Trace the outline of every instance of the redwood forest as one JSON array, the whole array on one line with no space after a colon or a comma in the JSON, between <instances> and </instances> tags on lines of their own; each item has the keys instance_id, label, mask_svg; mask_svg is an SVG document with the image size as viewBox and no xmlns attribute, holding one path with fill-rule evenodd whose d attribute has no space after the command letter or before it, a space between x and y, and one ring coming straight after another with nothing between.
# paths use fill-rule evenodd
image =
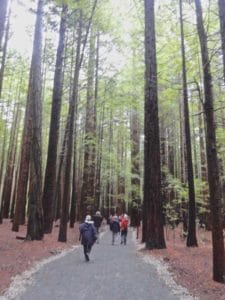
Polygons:
<instances>
[{"instance_id":1,"label":"redwood forest","mask_svg":"<svg viewBox=\"0 0 225 300\"><path fill-rule=\"evenodd\" d=\"M177 238L188 251L200 251L204 241L200 237L199 231L210 237L210 278L221 285L225 283L225 60L225 0L0 0L0 230L7 235L12 231L17 242L28 243L40 242L51 236L57 225L57 234L53 235L56 243L67 244L70 230L76 231L76 226L83 222L87 214L93 216L98 210L105 219L104 230L108 230L107 222L112 214L129 214L129 236L136 229L137 237L144 250L155 253L168 248L168 231L176 232ZM26 230L21 238L21 230L25 225ZM0 256L4 255L0 243Z\"/></svg>"}]
</instances>

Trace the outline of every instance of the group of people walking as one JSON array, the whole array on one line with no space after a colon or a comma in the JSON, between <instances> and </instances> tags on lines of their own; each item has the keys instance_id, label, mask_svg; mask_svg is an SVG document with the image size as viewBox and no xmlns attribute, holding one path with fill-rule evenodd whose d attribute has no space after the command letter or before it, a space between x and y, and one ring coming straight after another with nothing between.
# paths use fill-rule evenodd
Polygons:
<instances>
[{"instance_id":1,"label":"group of people walking","mask_svg":"<svg viewBox=\"0 0 225 300\"><path fill-rule=\"evenodd\" d=\"M86 216L85 219L84 223L80 224L79 231L80 229L80 239L82 246L83 244L83 249L86 262L90 260L89 256L92 248L95 242L99 244L99 230L103 220L103 218L98 210L95 215L91 218L90 214ZM126 245L127 239L128 227L128 223L129 219L127 214L123 213L120 217L116 214L112 215L109 217L109 221L110 229L112 233L112 245L114 245L116 240L117 235L120 233L121 241L120 239L120 244Z\"/></svg>"},{"instance_id":2,"label":"group of people walking","mask_svg":"<svg viewBox=\"0 0 225 300\"><path fill-rule=\"evenodd\" d=\"M112 245L114 245L116 236L117 236L119 232L121 237L121 242L119 243L126 245L128 229L128 215L126 214L122 214L122 215L118 217L117 214L112 215L114 216L110 216L109 221L110 229L112 232Z\"/></svg>"}]
</instances>

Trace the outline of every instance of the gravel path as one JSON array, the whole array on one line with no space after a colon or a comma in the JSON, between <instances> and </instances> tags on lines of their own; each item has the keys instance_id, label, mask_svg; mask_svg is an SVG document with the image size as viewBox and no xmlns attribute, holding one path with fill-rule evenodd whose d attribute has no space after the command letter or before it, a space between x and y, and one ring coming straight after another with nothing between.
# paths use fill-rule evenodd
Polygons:
<instances>
[{"instance_id":1,"label":"gravel path","mask_svg":"<svg viewBox=\"0 0 225 300\"><path fill-rule=\"evenodd\" d=\"M119 235L117 238L115 245L111 245L111 233L108 231L102 235L99 244L94 245L90 257L90 262L85 262L83 254L83 249L80 247L57 260L50 262L39 269L32 277L32 283L26 287L25 292L10 299L27 300L55 300L62 299L68 300L72 299L77 300L116 300L161 300L188 299L185 297L176 296L171 292L172 288L167 286L164 281L160 279L155 267L144 260L140 254L137 254L136 246L132 238L131 229L128 234L128 241L126 246L120 244Z\"/></svg>"}]
</instances>

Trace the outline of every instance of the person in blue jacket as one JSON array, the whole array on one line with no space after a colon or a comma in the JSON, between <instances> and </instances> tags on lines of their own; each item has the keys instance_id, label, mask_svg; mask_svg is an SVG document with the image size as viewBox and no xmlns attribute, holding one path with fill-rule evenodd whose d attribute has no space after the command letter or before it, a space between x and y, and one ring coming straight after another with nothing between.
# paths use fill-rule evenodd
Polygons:
<instances>
[{"instance_id":1,"label":"person in blue jacket","mask_svg":"<svg viewBox=\"0 0 225 300\"><path fill-rule=\"evenodd\" d=\"M95 227L97 232L97 237L98 237L96 241L97 245L99 243L99 239L100 227L102 223L103 217L101 215L100 211L97 211L93 217L92 217L94 224Z\"/></svg>"},{"instance_id":2,"label":"person in blue jacket","mask_svg":"<svg viewBox=\"0 0 225 300\"><path fill-rule=\"evenodd\" d=\"M87 215L84 223L80 224L79 228L80 232L80 237L81 243L83 246L84 254L86 261L88 261L90 260L89 255L91 251L92 247L95 242L97 238L97 234L96 229L93 224L93 221L91 221L91 216L89 215Z\"/></svg>"},{"instance_id":3,"label":"person in blue jacket","mask_svg":"<svg viewBox=\"0 0 225 300\"><path fill-rule=\"evenodd\" d=\"M117 235L120 231L120 227L119 220L118 216L115 213L114 216L113 215L110 219L110 229L112 232L112 245L114 245L115 241L115 239Z\"/></svg>"}]
</instances>

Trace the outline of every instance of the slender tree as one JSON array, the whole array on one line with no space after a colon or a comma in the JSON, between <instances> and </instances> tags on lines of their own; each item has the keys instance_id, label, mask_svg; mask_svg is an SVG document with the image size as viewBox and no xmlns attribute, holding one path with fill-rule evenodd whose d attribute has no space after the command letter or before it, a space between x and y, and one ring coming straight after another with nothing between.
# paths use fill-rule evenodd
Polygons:
<instances>
[{"instance_id":1,"label":"slender tree","mask_svg":"<svg viewBox=\"0 0 225 300\"><path fill-rule=\"evenodd\" d=\"M42 51L42 28L43 10L44 0L38 0L37 12L33 45L33 49L31 65L28 96L31 106L30 114L31 122L31 136L30 159L29 182L29 191L28 195L29 199L28 213L27 240L41 240L44 234L43 225L43 214L41 197L42 193L42 139L41 135L42 121L41 89L41 73Z\"/></svg>"},{"instance_id":2,"label":"slender tree","mask_svg":"<svg viewBox=\"0 0 225 300\"><path fill-rule=\"evenodd\" d=\"M62 97L62 88L63 66L63 59L65 39L66 26L67 10L67 5L63 5L62 10L61 16L61 20L59 32L59 39L57 51L55 68L54 83L52 101L52 105L50 127L47 162L45 173L45 177L43 195L43 206L44 228L44 233L51 233L52 229L53 219L53 203L55 194L56 182L56 170L57 150L58 146L59 126L60 116Z\"/></svg>"},{"instance_id":3,"label":"slender tree","mask_svg":"<svg viewBox=\"0 0 225 300\"><path fill-rule=\"evenodd\" d=\"M96 173L95 186L95 193L96 207L100 208L100 204L101 188L101 176L102 164L103 138L103 131L104 113L104 105L103 103L101 110L99 120L100 118L99 131L98 130L97 144L99 145L97 151Z\"/></svg>"},{"instance_id":4,"label":"slender tree","mask_svg":"<svg viewBox=\"0 0 225 300\"><path fill-rule=\"evenodd\" d=\"M141 187L140 184L140 120L138 108L137 96L137 92L135 88L137 78L135 77L136 64L135 60L136 56L135 49L133 49L132 62L132 70L133 74L132 78L132 82L134 89L132 97L132 103L130 117L131 152L131 195L131 226L136 226L138 215L139 207L141 203L140 192Z\"/></svg>"},{"instance_id":5,"label":"slender tree","mask_svg":"<svg viewBox=\"0 0 225 300\"><path fill-rule=\"evenodd\" d=\"M73 83L73 90L72 95L70 101L69 110L67 120L66 130L68 130L67 134L65 151L65 162L64 185L64 189L62 202L60 224L60 228L59 232L58 241L62 242L66 242L67 238L67 223L69 215L69 206L71 191L70 180L72 165L72 157L74 141L74 129L75 115L78 97L78 85L80 72L80 68L81 64L80 65L81 54L80 56L81 48L81 44L82 22L82 13L80 12L79 20L78 25L78 35L76 53L76 59L74 72Z\"/></svg>"},{"instance_id":6,"label":"slender tree","mask_svg":"<svg viewBox=\"0 0 225 300\"><path fill-rule=\"evenodd\" d=\"M10 138L8 149L8 153L6 169L3 188L2 198L3 212L3 217L8 219L9 215L10 203L12 191L13 177L15 164L16 146L17 137L18 131L17 129L19 126L20 109L18 104L15 104L14 111L14 118L11 129Z\"/></svg>"},{"instance_id":7,"label":"slender tree","mask_svg":"<svg viewBox=\"0 0 225 300\"><path fill-rule=\"evenodd\" d=\"M85 130L84 153L84 158L83 181L81 198L82 200L82 218L87 213L86 210L89 205L93 207L95 203L94 199L95 173L95 163L96 151L95 147L96 143L96 107L94 91L94 83L95 61L95 39L93 31L92 32L90 38L89 58L88 69L87 92L86 112L85 125Z\"/></svg>"},{"instance_id":8,"label":"slender tree","mask_svg":"<svg viewBox=\"0 0 225 300\"><path fill-rule=\"evenodd\" d=\"M187 157L187 175L188 179L189 201L189 218L188 227L187 246L192 247L197 246L196 228L196 224L195 220L196 216L195 209L195 200L194 177L193 171L192 154L191 140L190 125L189 118L188 95L187 82L186 67L186 63L185 50L184 39L183 16L183 8L182 4L183 4L182 0L179 0L180 16L181 43L182 66L183 86L184 118L185 138L185 142Z\"/></svg>"},{"instance_id":9,"label":"slender tree","mask_svg":"<svg viewBox=\"0 0 225 300\"><path fill-rule=\"evenodd\" d=\"M14 214L12 230L17 232L19 229L19 225L24 224L25 220L25 211L27 196L28 177L29 171L30 154L31 136L31 116L30 118L31 103L29 89L28 90L28 95L26 105L25 117L24 121L23 134L21 144L21 149L19 167L18 175L18 179L16 185L15 212ZM31 79L31 73L30 75L30 81Z\"/></svg>"},{"instance_id":10,"label":"slender tree","mask_svg":"<svg viewBox=\"0 0 225 300\"><path fill-rule=\"evenodd\" d=\"M94 183L95 181L94 190L94 202L95 200L94 207L95 205L96 209L99 209L100 199L97 198L98 192L96 192L97 184L97 172L99 171L101 171L97 168L101 166L100 165L96 165L100 162L99 160L97 144L97 108L99 88L99 62L100 42L100 32L98 31L96 35L96 49L95 68L95 78L94 97L94 103L95 109L94 107L95 117L95 124L94 128L95 132L95 136L96 146L94 146L95 150L94 152L96 157L95 168L95 174ZM100 181L100 176L98 178ZM95 157L92 158L95 159ZM100 143L101 145L101 140Z\"/></svg>"},{"instance_id":11,"label":"slender tree","mask_svg":"<svg viewBox=\"0 0 225 300\"><path fill-rule=\"evenodd\" d=\"M95 11L96 6L97 4L97 0L95 0L93 4L90 17L88 21L87 28L83 43L83 47L81 51L81 38L77 45L77 49L75 67L74 71L73 86L73 90L69 105L69 108L67 122L68 134L66 146L65 170L64 175L64 190L62 202L62 211L60 221L60 228L59 232L58 241L62 242L66 242L67 238L67 222L69 218L69 205L71 193L71 185L70 178L71 174L73 153L74 139L74 124L76 117L75 113L77 104L78 96L78 86L80 71L84 55L84 52L90 28ZM80 13L80 18L82 18L82 13Z\"/></svg>"},{"instance_id":12,"label":"slender tree","mask_svg":"<svg viewBox=\"0 0 225 300\"><path fill-rule=\"evenodd\" d=\"M77 210L77 197L78 193L77 178L77 173L78 175L77 168L77 139L78 138L74 138L73 153L73 162L72 181L72 192L70 204L70 228L73 228L76 220ZM77 137L78 126L77 125L77 115L78 101L76 102L75 111L75 118L76 118L74 126L74 133L75 137ZM82 32L82 20L80 17L78 27L78 33L77 31L78 36L78 40L80 40Z\"/></svg>"},{"instance_id":13,"label":"slender tree","mask_svg":"<svg viewBox=\"0 0 225 300\"><path fill-rule=\"evenodd\" d=\"M131 196L132 200L131 221L131 226L135 226L136 215L138 212L138 207L141 203L140 194L140 143L139 145L140 137L140 129L139 118L137 110L134 107L131 112L131 120L130 124L131 128L131 174L132 172L131 179Z\"/></svg>"},{"instance_id":14,"label":"slender tree","mask_svg":"<svg viewBox=\"0 0 225 300\"><path fill-rule=\"evenodd\" d=\"M1 157L0 172L0 185L2 185L2 180L4 177L4 171L6 154L7 150L6 151L7 143L7 129L8 123L6 118L6 121L4 123L3 137L1 153ZM3 203L1 203L0 208L0 225L2 222L3 216L3 212L2 207L3 209ZM6 113L7 117L9 113L9 99L7 102L7 115ZM2 111L3 113L3 108Z\"/></svg>"},{"instance_id":15,"label":"slender tree","mask_svg":"<svg viewBox=\"0 0 225 300\"><path fill-rule=\"evenodd\" d=\"M213 280L220 282L224 282L225 270L225 263L224 240L223 235L222 212L221 190L219 174L216 140L214 109L214 101L211 72L209 55L207 45L207 38L204 26L202 12L201 0L195 0L196 13L197 19L197 27L201 51L203 73L204 93L205 97L204 108L206 124L206 149L207 153L208 175L209 186L210 202L212 218L212 231L213 253Z\"/></svg>"},{"instance_id":16,"label":"slender tree","mask_svg":"<svg viewBox=\"0 0 225 300\"><path fill-rule=\"evenodd\" d=\"M144 208L146 216L145 217L146 232L145 241L147 249L160 248L166 248L164 237L162 209L161 188L160 152L159 132L158 111L157 73L156 51L155 30L155 25L154 0L144 0L145 8L145 113L144 132L145 136L144 153Z\"/></svg>"}]
</instances>

